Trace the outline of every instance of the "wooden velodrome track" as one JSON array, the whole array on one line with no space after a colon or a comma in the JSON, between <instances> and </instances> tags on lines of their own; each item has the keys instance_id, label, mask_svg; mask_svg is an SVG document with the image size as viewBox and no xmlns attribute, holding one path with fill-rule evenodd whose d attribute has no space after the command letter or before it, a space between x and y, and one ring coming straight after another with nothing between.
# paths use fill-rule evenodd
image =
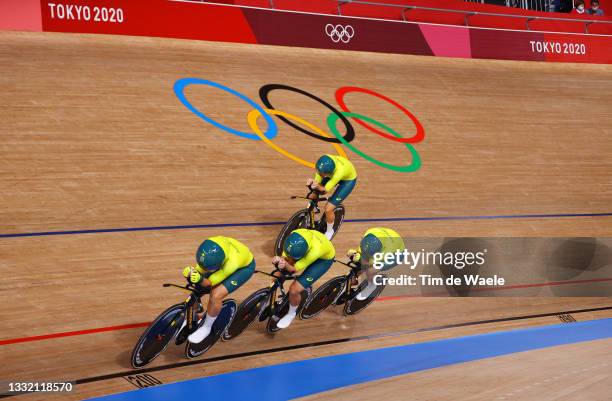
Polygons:
<instances>
[{"instance_id":1,"label":"wooden velodrome track","mask_svg":"<svg viewBox=\"0 0 612 401\"><path fill-rule=\"evenodd\" d=\"M284 157L262 143L234 136L206 123L187 110L172 93L175 80L194 76L228 85L258 102L259 86L278 82L304 89L333 103L333 92L344 85L372 88L408 107L424 125L427 139L416 145L424 164L416 173L399 173L376 166L346 150L359 171L359 185L347 202L347 219L457 216L609 213L612 202L612 70L611 66L489 61L405 56L147 38L1 32L0 37L0 204L1 234L242 223L258 223L247 227L162 229L0 238L1 379L26 380L81 379L72 395L20 395L17 399L79 399L135 389L123 376L129 375L129 354L143 327L43 339L28 337L148 322L184 294L160 287L163 282L181 282L180 269L193 261L193 252L202 239L215 234L234 236L251 246L260 269L267 270L273 241L280 227L262 223L282 221L304 204L287 198L301 193L311 170ZM571 315L578 321L612 316L609 298L414 298L382 300L357 317L343 318L334 310L308 322L298 322L271 340L257 326L234 341L218 345L201 359L304 344L293 351L265 352L182 367L182 348L171 348L154 363L151 374L165 383L262 365L378 347L559 322L557 313L587 309ZM484 400L530 386L507 399L604 399L610 393L612 342L603 340L447 367L355 387L358 393L404 399L393 388L422 399ZM369 226L385 224L408 236L612 236L612 216L577 217L422 220L346 223L334 242L340 255L355 244ZM249 105L215 88L199 86L187 90L191 103L224 124L246 131ZM385 103L361 93L346 96L351 109L405 132L414 128L402 113ZM393 165L409 163L410 154L403 145L386 140L356 125L356 146ZM274 106L323 127L329 110L296 93L278 91L272 94ZM334 149L279 122L279 136L273 141L309 161ZM239 300L268 281L256 275L234 295ZM352 388L312 398L357 399ZM443 329L417 330L492 319L500 321ZM324 345L308 344L362 336L373 338ZM540 380L548 384L532 387L529 380ZM326 278L343 270L335 266ZM505 318L539 315L515 320Z\"/></svg>"}]
</instances>

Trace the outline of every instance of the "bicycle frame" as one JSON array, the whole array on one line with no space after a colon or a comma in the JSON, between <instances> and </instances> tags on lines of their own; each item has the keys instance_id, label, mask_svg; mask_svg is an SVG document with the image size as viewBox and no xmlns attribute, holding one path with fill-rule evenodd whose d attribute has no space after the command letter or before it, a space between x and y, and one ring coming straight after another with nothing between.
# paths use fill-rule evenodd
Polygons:
<instances>
[{"instance_id":1,"label":"bicycle frame","mask_svg":"<svg viewBox=\"0 0 612 401\"><path fill-rule=\"evenodd\" d=\"M165 283L162 287L174 287L182 289L190 292L190 296L185 300L185 312L186 324L189 332L193 328L193 324L195 312L193 308L197 303L201 303L201 297L209 293L211 288L206 288L189 283L184 286L169 283Z\"/></svg>"},{"instance_id":2,"label":"bicycle frame","mask_svg":"<svg viewBox=\"0 0 612 401\"><path fill-rule=\"evenodd\" d=\"M348 298L351 290L352 284L352 279L359 276L361 272L361 262L351 262L345 263L339 260L334 260L334 262L339 263L346 266L350 268L350 270L345 276L347 283L345 290L346 297Z\"/></svg>"},{"instance_id":3,"label":"bicycle frame","mask_svg":"<svg viewBox=\"0 0 612 401\"><path fill-rule=\"evenodd\" d=\"M324 197L318 197L313 199L309 197L314 193L318 195L316 191L309 187L309 192L305 197L297 196L291 196L291 199L305 199L309 201L309 205L307 209L309 214L308 228L309 229L316 229L316 222L315 215L320 212L318 205L318 203L323 202L329 200Z\"/></svg>"},{"instance_id":4,"label":"bicycle frame","mask_svg":"<svg viewBox=\"0 0 612 401\"><path fill-rule=\"evenodd\" d=\"M283 298L287 295L284 289L284 282L288 280L293 280L297 277L290 275L285 274L282 270L275 268L273 272L269 273L257 270L254 272L262 274L275 278L273 282L270 286L270 295L268 303L268 307L270 312L270 317L274 315L274 310L276 299L277 292L280 288L281 294ZM279 272L281 273L280 277L274 275L275 272Z\"/></svg>"}]
</instances>

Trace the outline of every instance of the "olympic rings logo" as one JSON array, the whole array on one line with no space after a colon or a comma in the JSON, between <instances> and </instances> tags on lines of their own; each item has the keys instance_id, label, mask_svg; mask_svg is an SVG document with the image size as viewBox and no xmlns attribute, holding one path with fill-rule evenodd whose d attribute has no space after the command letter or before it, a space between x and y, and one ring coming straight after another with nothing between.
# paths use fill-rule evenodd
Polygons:
<instances>
[{"instance_id":1,"label":"olympic rings logo","mask_svg":"<svg viewBox=\"0 0 612 401\"><path fill-rule=\"evenodd\" d=\"M276 116L279 120L300 132L317 139L331 144L339 156L348 157L340 145L346 146L349 150L374 164L393 171L404 172L415 172L421 167L421 159L419 154L412 145L422 141L425 136L424 128L416 117L402 105L391 99L370 89L346 86L336 90L335 97L341 111L321 98L304 90L286 85L278 84L269 84L262 86L259 90L259 96L265 108L240 92L216 82L197 78L183 78L176 81L173 87L175 94L185 107L205 121L222 130L241 137L253 140L261 140L282 155L303 165L314 169L314 163L306 160L280 147L272 141L278 133L278 126L272 115ZM185 95L185 88L191 85L201 85L210 86L231 94L253 107L246 117L252 132L244 132L222 124L203 113L189 102ZM410 119L417 130L412 137L404 137L388 126L370 117L350 111L344 100L347 93L357 92L376 97L394 106ZM393 165L376 159L356 147L351 143L355 137L355 130L349 119L350 118L368 130L391 141L402 143L407 148L411 155L411 162L406 165ZM310 98L324 106L331 111L326 121L331 134L295 115L275 109L269 99L269 93L275 90L284 90L294 92ZM266 122L267 128L265 132L259 127L259 120L262 116ZM338 119L344 126L344 134L340 133L337 127Z\"/></svg>"},{"instance_id":2,"label":"olympic rings logo","mask_svg":"<svg viewBox=\"0 0 612 401\"><path fill-rule=\"evenodd\" d=\"M350 25L343 26L339 25L327 24L325 27L325 31L326 35L330 37L335 44L341 41L344 43L347 43L354 37L355 33L354 28Z\"/></svg>"}]
</instances>

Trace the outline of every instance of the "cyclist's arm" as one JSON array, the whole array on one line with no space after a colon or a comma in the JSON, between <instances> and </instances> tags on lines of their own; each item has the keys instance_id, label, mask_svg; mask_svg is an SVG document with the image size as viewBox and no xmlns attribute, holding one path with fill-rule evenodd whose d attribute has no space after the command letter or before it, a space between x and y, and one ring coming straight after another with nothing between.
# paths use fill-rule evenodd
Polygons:
<instances>
[{"instance_id":1,"label":"cyclist's arm","mask_svg":"<svg viewBox=\"0 0 612 401\"><path fill-rule=\"evenodd\" d=\"M312 188L317 190L317 191L321 193L325 193L325 187L322 185L323 179L318 173L315 174L314 183L312 184Z\"/></svg>"},{"instance_id":2,"label":"cyclist's arm","mask_svg":"<svg viewBox=\"0 0 612 401\"><path fill-rule=\"evenodd\" d=\"M339 183L341 176L340 174L334 174L330 179L325 185L324 188L326 192L329 192Z\"/></svg>"},{"instance_id":3,"label":"cyclist's arm","mask_svg":"<svg viewBox=\"0 0 612 401\"><path fill-rule=\"evenodd\" d=\"M296 262L294 266L297 272L301 271L305 269L311 264L317 260L318 260L320 256L320 252L311 249L303 258Z\"/></svg>"},{"instance_id":4,"label":"cyclist's arm","mask_svg":"<svg viewBox=\"0 0 612 401\"><path fill-rule=\"evenodd\" d=\"M211 275L208 279L211 283L211 287L215 287L227 278L237 270L239 266L232 264L227 263L223 267L216 272Z\"/></svg>"},{"instance_id":5,"label":"cyclist's arm","mask_svg":"<svg viewBox=\"0 0 612 401\"><path fill-rule=\"evenodd\" d=\"M284 270L285 270L291 273L296 273L295 262L292 262L292 259L288 257L288 256L283 250L282 256L285 260L286 264Z\"/></svg>"}]
</instances>

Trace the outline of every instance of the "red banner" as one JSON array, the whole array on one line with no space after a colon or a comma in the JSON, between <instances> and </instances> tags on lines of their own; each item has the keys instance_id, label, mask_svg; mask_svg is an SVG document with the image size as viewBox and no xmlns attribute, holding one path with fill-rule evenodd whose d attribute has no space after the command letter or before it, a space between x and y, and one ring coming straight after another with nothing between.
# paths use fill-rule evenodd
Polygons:
<instances>
[{"instance_id":1,"label":"red banner","mask_svg":"<svg viewBox=\"0 0 612 401\"><path fill-rule=\"evenodd\" d=\"M2 0L0 29L40 30L41 18L43 31L93 33L151 36L245 43L408 54L538 61L600 63L612 63L612 36L457 27L410 22L377 20L373 19L238 7L234 5L205 3L188 1L153 0L143 1L113 0L40 0L40 9L30 0ZM24 12L26 4L35 6Z\"/></svg>"},{"instance_id":2,"label":"red banner","mask_svg":"<svg viewBox=\"0 0 612 401\"><path fill-rule=\"evenodd\" d=\"M240 8L208 4L159 0L135 1L119 0L69 0L59 1L41 0L43 31L117 34L194 39L229 42L256 43L255 37Z\"/></svg>"}]
</instances>

